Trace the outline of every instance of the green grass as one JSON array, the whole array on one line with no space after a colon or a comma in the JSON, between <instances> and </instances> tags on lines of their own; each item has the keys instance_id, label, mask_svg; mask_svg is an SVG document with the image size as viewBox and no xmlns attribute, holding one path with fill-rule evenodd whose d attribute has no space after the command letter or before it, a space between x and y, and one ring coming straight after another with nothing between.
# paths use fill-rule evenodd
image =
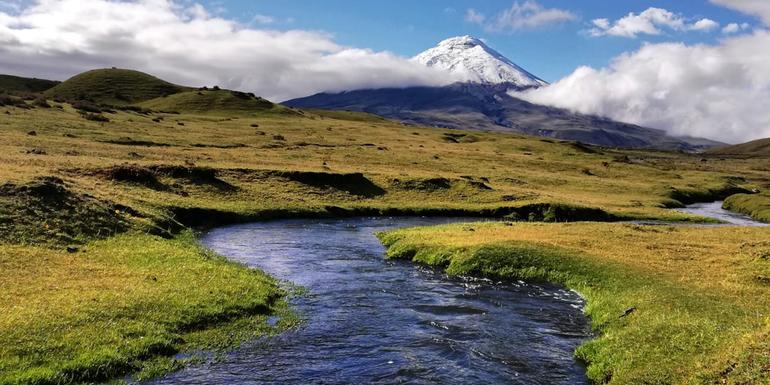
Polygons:
<instances>
[{"instance_id":1,"label":"green grass","mask_svg":"<svg viewBox=\"0 0 770 385\"><path fill-rule=\"evenodd\" d=\"M477 223L401 230L380 234L390 256L445 268L450 275L469 275L509 279L544 280L561 283L580 292L587 300L586 314L590 317L597 336L580 347L575 355L588 363L588 376L597 383L620 384L765 384L770 370L770 288L765 281L770 273L770 242L770 229L677 227L622 224L503 224ZM619 317L632 306L636 310L626 317Z\"/></svg>"},{"instance_id":2,"label":"green grass","mask_svg":"<svg viewBox=\"0 0 770 385\"><path fill-rule=\"evenodd\" d=\"M264 317L278 309L282 293L273 279L258 271L246 269L200 248L189 231L171 240L137 233L129 233L102 241L89 242L74 254L39 247L0 245L0 307L5 309L0 316L0 384L51 384L103 380L128 372L143 369L146 361L170 356L184 349L221 345L233 329L227 322L237 321L242 339L268 332ZM225 328L225 333L216 331Z\"/></svg>"},{"instance_id":3,"label":"green grass","mask_svg":"<svg viewBox=\"0 0 770 385\"><path fill-rule=\"evenodd\" d=\"M49 89L57 85L60 82L42 79L29 78L7 75L0 75L0 92L12 94L18 94L39 93Z\"/></svg>"},{"instance_id":4,"label":"green grass","mask_svg":"<svg viewBox=\"0 0 770 385\"><path fill-rule=\"evenodd\" d=\"M512 134L462 131L404 125L366 114L344 112L296 111L279 107L253 114L238 108L178 114L127 110L102 112L109 122L88 121L69 104L49 100L52 108L0 106L0 128L5 136L0 146L0 278L3 311L0 319L0 370L6 383L67 383L68 378L109 377L119 372L139 371L148 376L177 366L168 355L198 341L225 348L236 342L229 327L246 321L256 333L264 332L264 315L282 311L278 306L259 306L267 296L279 293L268 277L200 251L184 227L281 217L384 214L516 216L519 220L633 219L699 220L667 209L677 200L710 199L737 188L755 189L770 183L770 172L761 159L703 159L699 156L664 152L586 148L570 143ZM669 283L656 275L668 267L665 263L649 266L646 296L669 295ZM182 95L215 106L219 97L231 98L229 91L194 91ZM594 242L614 226L606 223L580 232L583 242ZM116 99L114 86L101 89L99 85L78 86L104 100ZM134 98L149 97L153 82L141 77ZM665 242L671 234L651 232L648 245ZM727 242L741 237L726 230L713 229L715 239L721 233ZM693 277L709 276L712 265L703 262ZM728 322L740 321L741 309L723 315ZM681 339L683 349L698 349L698 341ZM693 255L689 249L681 249L681 259ZM68 246L82 250L71 255L65 251ZM608 314L622 307L618 301ZM733 251L716 247L727 256ZM685 317L677 325L686 329ZM693 324L702 322L694 313Z\"/></svg>"},{"instance_id":5,"label":"green grass","mask_svg":"<svg viewBox=\"0 0 770 385\"><path fill-rule=\"evenodd\" d=\"M85 100L97 103L120 105L130 104L184 91L186 88L172 84L147 74L137 71L111 68L113 69L101 69L89 71L79 74L63 82L48 90L43 94L50 99L61 99L70 101L79 100Z\"/></svg>"},{"instance_id":6,"label":"green grass","mask_svg":"<svg viewBox=\"0 0 770 385\"><path fill-rule=\"evenodd\" d=\"M247 94L225 90L195 90L175 94L146 101L138 105L157 111L171 111L198 114L213 114L246 115L269 111L287 110L264 99Z\"/></svg>"},{"instance_id":7,"label":"green grass","mask_svg":"<svg viewBox=\"0 0 770 385\"><path fill-rule=\"evenodd\" d=\"M751 216L754 220L770 223L770 196L763 194L737 194L726 198L722 208Z\"/></svg>"}]
</instances>

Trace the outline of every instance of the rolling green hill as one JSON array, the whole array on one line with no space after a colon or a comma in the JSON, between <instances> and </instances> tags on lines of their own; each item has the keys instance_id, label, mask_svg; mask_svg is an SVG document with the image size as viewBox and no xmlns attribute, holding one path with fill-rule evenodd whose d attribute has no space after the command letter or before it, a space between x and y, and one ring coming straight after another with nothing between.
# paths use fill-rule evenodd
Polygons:
<instances>
[{"instance_id":1,"label":"rolling green hill","mask_svg":"<svg viewBox=\"0 0 770 385\"><path fill-rule=\"evenodd\" d=\"M289 111L288 109L251 94L236 91L203 89L192 91L188 91L157 98L137 104L156 111L169 111L199 114L243 114L248 115L253 113L270 111L274 112Z\"/></svg>"},{"instance_id":2,"label":"rolling green hill","mask_svg":"<svg viewBox=\"0 0 770 385\"><path fill-rule=\"evenodd\" d=\"M46 97L71 101L76 100L85 100L102 104L111 104L120 105L136 103L189 90L188 88L176 85L147 74L138 71L112 68L114 69L100 69L88 71L75 76L61 83L45 92Z\"/></svg>"},{"instance_id":3,"label":"rolling green hill","mask_svg":"<svg viewBox=\"0 0 770 385\"><path fill-rule=\"evenodd\" d=\"M0 93L8 93L12 94L23 93L37 93L45 91L60 83L56 81L42 79L21 77L9 75L0 75Z\"/></svg>"},{"instance_id":4,"label":"rolling green hill","mask_svg":"<svg viewBox=\"0 0 770 385\"><path fill-rule=\"evenodd\" d=\"M770 138L766 138L743 143L741 144L717 148L707 151L708 154L717 155L744 156L755 157L765 157L770 156Z\"/></svg>"}]
</instances>

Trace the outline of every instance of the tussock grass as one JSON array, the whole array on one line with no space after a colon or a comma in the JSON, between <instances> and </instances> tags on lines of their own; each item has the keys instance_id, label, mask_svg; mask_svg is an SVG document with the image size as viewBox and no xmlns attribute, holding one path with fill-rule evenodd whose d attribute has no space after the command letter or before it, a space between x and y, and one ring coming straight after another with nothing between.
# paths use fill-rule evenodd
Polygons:
<instances>
[{"instance_id":1,"label":"tussock grass","mask_svg":"<svg viewBox=\"0 0 770 385\"><path fill-rule=\"evenodd\" d=\"M753 219L765 222L770 223L770 197L766 194L737 194L727 198L723 204L723 208L751 216Z\"/></svg>"},{"instance_id":2,"label":"tussock grass","mask_svg":"<svg viewBox=\"0 0 770 385\"><path fill-rule=\"evenodd\" d=\"M171 240L137 233L130 233L87 244L76 254L41 247L0 245L0 305L4 310L0 315L0 384L51 384L105 380L125 372L143 369L143 361L172 355L182 349L221 342L222 338L202 335L200 331L213 328L235 319L248 320L251 335L267 332L263 317L275 310L282 293L271 278L258 271L246 269L200 248L189 231Z\"/></svg>"},{"instance_id":3,"label":"tussock grass","mask_svg":"<svg viewBox=\"0 0 770 385\"><path fill-rule=\"evenodd\" d=\"M767 228L726 228L577 223L573 224L519 224L477 223L401 230L380 234L390 256L445 268L449 274L485 276L500 279L546 280L561 283L580 292L587 300L586 314L591 317L598 336L580 347L575 355L588 362L588 376L598 383L621 384L758 384L767 382L770 365L770 286L764 278L770 275L770 232ZM634 308L626 317L620 316Z\"/></svg>"}]
</instances>

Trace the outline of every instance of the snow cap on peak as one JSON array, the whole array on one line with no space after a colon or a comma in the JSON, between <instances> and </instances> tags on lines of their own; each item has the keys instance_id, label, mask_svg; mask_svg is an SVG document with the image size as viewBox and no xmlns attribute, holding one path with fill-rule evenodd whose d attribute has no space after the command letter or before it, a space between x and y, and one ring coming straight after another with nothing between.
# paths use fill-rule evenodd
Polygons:
<instances>
[{"instance_id":1,"label":"snow cap on peak","mask_svg":"<svg viewBox=\"0 0 770 385\"><path fill-rule=\"evenodd\" d=\"M429 67L445 70L474 83L491 84L509 83L515 86L524 88L539 87L548 83L531 74L488 46L480 39L466 35L443 40L435 47L425 51L414 57L413 60Z\"/></svg>"}]
</instances>

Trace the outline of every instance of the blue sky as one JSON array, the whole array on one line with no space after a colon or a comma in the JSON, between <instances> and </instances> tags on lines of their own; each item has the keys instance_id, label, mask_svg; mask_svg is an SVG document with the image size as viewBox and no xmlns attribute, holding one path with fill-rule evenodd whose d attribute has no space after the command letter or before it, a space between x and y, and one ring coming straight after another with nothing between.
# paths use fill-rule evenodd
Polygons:
<instances>
[{"instance_id":1,"label":"blue sky","mask_svg":"<svg viewBox=\"0 0 770 385\"><path fill-rule=\"evenodd\" d=\"M619 1L595 0L542 0L538 2L545 8L557 8L572 12L577 19L565 22L512 31L489 32L483 26L466 21L466 11L472 8L490 17L512 6L515 1L505 0L484 1L438 0L407 1L403 0L380 1L336 0L311 1L305 0L258 1L240 0L221 0L207 2L209 9L219 8L224 16L249 23L258 15L270 17L273 21L260 27L284 30L293 29L316 30L332 34L335 41L341 44L380 51L387 50L403 56L412 56L448 37L468 34L483 38L494 48L547 81L555 81L567 75L580 65L587 65L597 68L605 67L612 58L623 52L635 50L644 43L672 41L691 44L701 42L711 44L724 37L720 27L707 32L699 31L665 31L660 36L645 35L634 38L608 36L592 37L585 32L592 27L592 20L599 18L615 20L632 12L639 13L650 7L664 8L688 20L707 18L718 22L722 27L730 23L743 23L758 24L755 18L701 0L661 1L629 0Z\"/></svg>"}]
</instances>

